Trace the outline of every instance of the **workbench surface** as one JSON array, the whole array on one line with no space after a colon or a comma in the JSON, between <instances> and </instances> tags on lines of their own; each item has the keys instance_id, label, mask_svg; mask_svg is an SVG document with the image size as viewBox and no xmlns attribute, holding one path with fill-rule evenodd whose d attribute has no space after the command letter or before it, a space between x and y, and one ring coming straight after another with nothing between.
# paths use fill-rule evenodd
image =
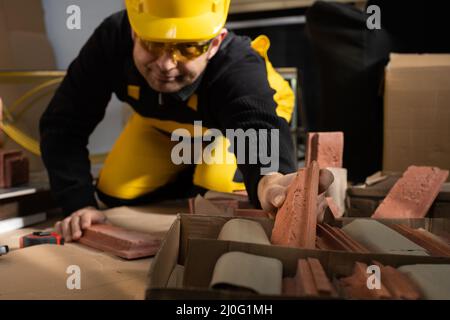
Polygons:
<instances>
[{"instance_id":1,"label":"workbench surface","mask_svg":"<svg viewBox=\"0 0 450 320\"><path fill-rule=\"evenodd\" d=\"M28 228L0 234L0 245L9 245L10 253L0 257L0 299L138 299L143 299L148 282L147 275L154 257L128 261L110 254L75 243L68 243L63 246L51 245L42 245L19 249L19 238L34 231L49 230L58 219L54 219L45 223ZM187 202L182 200L144 207L124 207L112 209L105 211L110 221L115 225L139 231L157 233L163 235L167 232L175 218L177 213L188 212ZM79 267L81 289L69 289L74 282L74 270L72 266Z\"/></svg>"}]
</instances>

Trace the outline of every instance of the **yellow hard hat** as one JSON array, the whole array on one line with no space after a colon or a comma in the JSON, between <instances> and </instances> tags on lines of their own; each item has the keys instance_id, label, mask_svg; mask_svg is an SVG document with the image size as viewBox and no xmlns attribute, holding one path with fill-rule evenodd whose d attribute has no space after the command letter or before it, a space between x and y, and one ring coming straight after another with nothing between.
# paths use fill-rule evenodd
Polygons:
<instances>
[{"instance_id":1,"label":"yellow hard hat","mask_svg":"<svg viewBox=\"0 0 450 320\"><path fill-rule=\"evenodd\" d=\"M227 19L230 4L230 0L125 0L129 19L132 28L139 37L145 40L164 42L197 42L211 39L218 35L225 24Z\"/></svg>"}]
</instances>

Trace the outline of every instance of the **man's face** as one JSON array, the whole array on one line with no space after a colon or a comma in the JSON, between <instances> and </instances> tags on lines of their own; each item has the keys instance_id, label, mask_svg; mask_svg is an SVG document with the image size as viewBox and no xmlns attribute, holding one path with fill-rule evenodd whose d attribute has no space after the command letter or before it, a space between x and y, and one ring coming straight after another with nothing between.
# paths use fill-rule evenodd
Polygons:
<instances>
[{"instance_id":1,"label":"man's face","mask_svg":"<svg viewBox=\"0 0 450 320\"><path fill-rule=\"evenodd\" d=\"M224 29L219 36L212 40L211 44L206 52L198 57L189 60L183 59L179 60L175 59L171 50L165 50L157 55L133 34L134 44L133 56L135 64L140 73L146 80L150 87L156 91L164 93L171 93L176 92L193 83L202 73L205 69L209 60L216 54L220 46L221 42L228 32Z\"/></svg>"}]
</instances>

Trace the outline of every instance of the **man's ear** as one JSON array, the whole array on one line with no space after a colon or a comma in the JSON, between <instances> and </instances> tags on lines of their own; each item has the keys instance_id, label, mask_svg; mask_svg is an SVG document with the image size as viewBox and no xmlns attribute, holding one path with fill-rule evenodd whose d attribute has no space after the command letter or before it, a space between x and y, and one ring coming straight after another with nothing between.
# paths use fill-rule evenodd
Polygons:
<instances>
[{"instance_id":1,"label":"man's ear","mask_svg":"<svg viewBox=\"0 0 450 320\"><path fill-rule=\"evenodd\" d=\"M209 60L213 58L220 48L220 46L221 44L228 34L228 30L224 28L223 28L219 34L219 35L214 38L211 44L210 51L209 49L207 59Z\"/></svg>"}]
</instances>

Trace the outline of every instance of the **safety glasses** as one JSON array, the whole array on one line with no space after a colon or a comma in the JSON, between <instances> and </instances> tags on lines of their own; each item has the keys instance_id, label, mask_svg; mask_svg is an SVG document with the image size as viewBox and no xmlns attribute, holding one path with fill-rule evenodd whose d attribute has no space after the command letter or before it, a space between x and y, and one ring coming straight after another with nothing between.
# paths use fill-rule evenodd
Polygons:
<instances>
[{"instance_id":1,"label":"safety glasses","mask_svg":"<svg viewBox=\"0 0 450 320\"><path fill-rule=\"evenodd\" d=\"M171 43L157 42L144 40L140 38L139 40L141 44L146 50L155 55L159 57L166 52L170 52L174 60L181 62L185 62L197 58L208 51L213 40L213 39L204 42L182 43Z\"/></svg>"}]
</instances>

